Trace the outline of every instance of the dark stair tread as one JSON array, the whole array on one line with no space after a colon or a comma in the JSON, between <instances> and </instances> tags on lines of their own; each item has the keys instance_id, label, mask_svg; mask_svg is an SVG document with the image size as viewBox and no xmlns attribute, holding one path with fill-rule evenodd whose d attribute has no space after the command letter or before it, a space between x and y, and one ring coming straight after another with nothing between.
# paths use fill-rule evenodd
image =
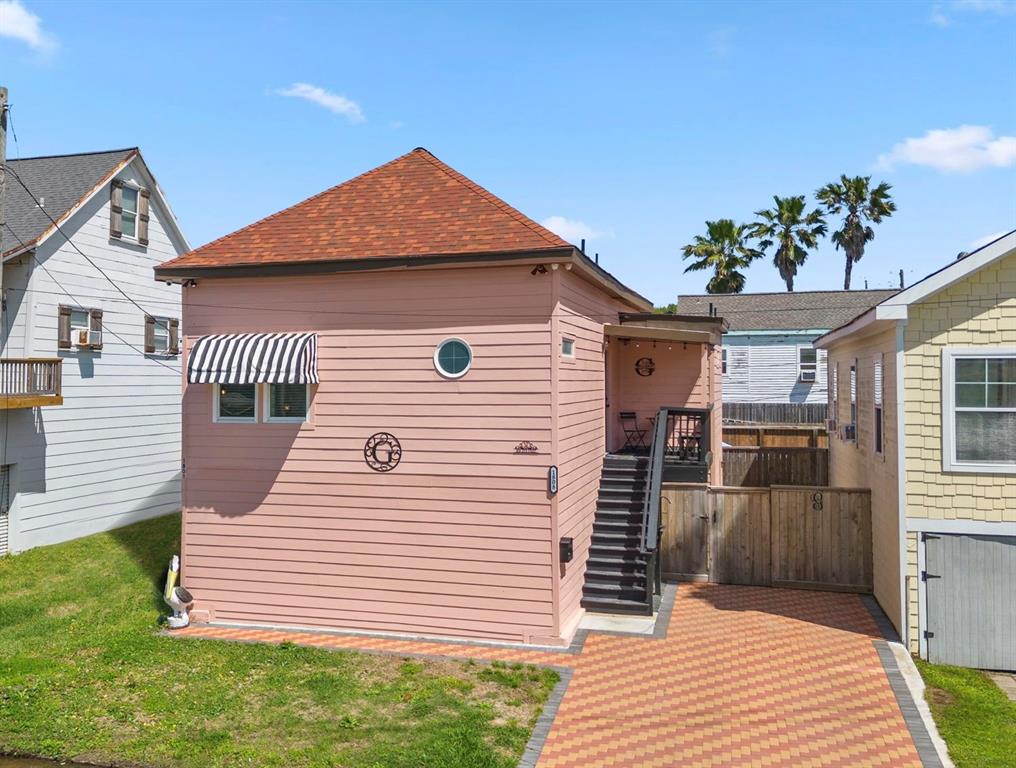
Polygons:
<instances>
[{"instance_id":1,"label":"dark stair tread","mask_svg":"<svg viewBox=\"0 0 1016 768\"><path fill-rule=\"evenodd\" d=\"M651 615L651 609L645 602L629 600L606 598L596 598L582 597L581 602L582 607L595 612Z\"/></svg>"}]
</instances>

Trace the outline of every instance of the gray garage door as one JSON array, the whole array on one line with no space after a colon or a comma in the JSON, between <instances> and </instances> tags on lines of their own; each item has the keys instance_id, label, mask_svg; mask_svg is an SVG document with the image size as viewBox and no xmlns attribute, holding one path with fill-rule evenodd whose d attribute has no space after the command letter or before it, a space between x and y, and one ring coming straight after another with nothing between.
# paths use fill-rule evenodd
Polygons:
<instances>
[{"instance_id":1,"label":"gray garage door","mask_svg":"<svg viewBox=\"0 0 1016 768\"><path fill-rule=\"evenodd\" d=\"M928 657L932 662L987 669L1016 670L1016 537L925 534L927 615L926 622Z\"/></svg>"}]
</instances>

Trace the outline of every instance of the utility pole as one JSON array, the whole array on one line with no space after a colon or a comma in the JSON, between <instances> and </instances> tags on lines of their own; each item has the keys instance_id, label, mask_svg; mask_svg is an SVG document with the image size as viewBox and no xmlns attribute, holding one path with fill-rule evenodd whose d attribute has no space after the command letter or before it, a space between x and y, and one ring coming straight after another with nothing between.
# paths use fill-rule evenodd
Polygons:
<instances>
[{"instance_id":1,"label":"utility pole","mask_svg":"<svg viewBox=\"0 0 1016 768\"><path fill-rule=\"evenodd\" d=\"M4 212L6 177L6 138L8 103L8 91L6 87L0 85L0 312L3 312L3 272L2 255L4 251L4 231L6 222Z\"/></svg>"}]
</instances>

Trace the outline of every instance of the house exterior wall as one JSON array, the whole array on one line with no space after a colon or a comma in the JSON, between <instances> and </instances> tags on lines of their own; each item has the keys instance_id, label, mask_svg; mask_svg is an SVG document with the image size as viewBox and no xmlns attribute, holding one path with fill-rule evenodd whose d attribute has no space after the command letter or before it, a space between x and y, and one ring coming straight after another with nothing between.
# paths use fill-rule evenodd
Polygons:
<instances>
[{"instance_id":1,"label":"house exterior wall","mask_svg":"<svg viewBox=\"0 0 1016 768\"><path fill-rule=\"evenodd\" d=\"M763 403L822 403L826 401L827 388L825 350L819 350L816 382L810 383L799 382L798 367L798 348L809 348L822 331L808 331L799 333L755 333L727 332L722 339L727 352L727 371L723 378L723 394L726 402Z\"/></svg>"},{"instance_id":2,"label":"house exterior wall","mask_svg":"<svg viewBox=\"0 0 1016 768\"><path fill-rule=\"evenodd\" d=\"M601 471L606 448L605 397L606 358L603 328L606 323L616 323L619 311L630 311L631 307L625 307L570 271L557 270L554 275L558 283L555 315L558 325L555 351L558 374L556 418L556 450L560 481L559 492L555 498L557 529L556 542L562 537L573 537L573 561L567 564L557 563L555 567L560 579L559 594L559 613L562 636L569 639L582 615L580 603L590 545ZM560 338L569 338L575 341L575 358L567 358L561 354Z\"/></svg>"},{"instance_id":3,"label":"house exterior wall","mask_svg":"<svg viewBox=\"0 0 1016 768\"><path fill-rule=\"evenodd\" d=\"M555 271L536 276L520 266L351 273L332 276L203 280L185 291L186 348L205 333L317 331L320 380L313 395L310 424L213 424L211 384L184 387L184 508L183 553L186 584L196 597L197 616L216 620L434 634L529 642L561 642L561 617L555 606L559 585L554 511L546 482L556 434L563 449L562 489L556 501L565 516L564 530L581 529L585 489L570 487L584 477L596 488L583 433L583 399L596 400L595 329L579 320L572 324L582 361L562 389L558 425L553 417L558 339L553 337ZM470 371L460 379L446 380L434 370L434 347L450 335L466 340L475 354ZM365 465L362 448L369 435L389 431L401 441L404 456L396 470L378 474ZM536 445L536 453L515 451L525 440ZM581 393L583 379L594 391Z\"/></svg>"},{"instance_id":4,"label":"house exterior wall","mask_svg":"<svg viewBox=\"0 0 1016 768\"><path fill-rule=\"evenodd\" d=\"M1012 254L910 307L905 332L905 374L906 518L950 525L976 522L1003 525L1016 523L1016 474L943 472L942 447L942 350L949 347L984 347L987 354L992 347L1016 347L1016 254ZM918 649L918 534L910 532L908 546L909 600L912 615L910 641L912 650ZM934 530L931 522L923 527Z\"/></svg>"},{"instance_id":5,"label":"house exterior wall","mask_svg":"<svg viewBox=\"0 0 1016 768\"><path fill-rule=\"evenodd\" d=\"M57 232L37 248L36 261L25 255L3 269L11 332L4 347L5 356L62 357L63 406L0 411L7 430L6 457L0 462L12 465L11 551L68 540L180 509L180 364L177 358L143 354L144 313L129 302ZM109 238L109 187L108 183L62 226L63 231L128 294L154 315L180 318L180 288L152 281L153 266L180 254L186 247L169 233L169 214L152 195L147 247ZM103 349L95 351L57 350L57 308L61 304L103 309ZM118 178L151 188L136 160L118 173Z\"/></svg>"},{"instance_id":6,"label":"house exterior wall","mask_svg":"<svg viewBox=\"0 0 1016 768\"><path fill-rule=\"evenodd\" d=\"M896 329L890 328L871 335L849 338L831 346L828 352L829 369L838 366L838 408L834 411L831 391L829 416L836 419L838 428L850 423L850 365L857 364L856 402L857 406L856 441L844 440L841 427L830 438L830 486L871 488L872 539L874 595L898 631L902 632L904 608L901 604L900 568L900 529L899 506L896 371ZM875 360L882 362L883 420L883 453L875 451Z\"/></svg>"}]
</instances>

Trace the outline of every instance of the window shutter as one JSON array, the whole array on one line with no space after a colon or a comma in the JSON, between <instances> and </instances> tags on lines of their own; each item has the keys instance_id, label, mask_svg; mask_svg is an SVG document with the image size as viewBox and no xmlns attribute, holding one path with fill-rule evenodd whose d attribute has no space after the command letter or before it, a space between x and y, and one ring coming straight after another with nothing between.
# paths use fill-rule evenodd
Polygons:
<instances>
[{"instance_id":1,"label":"window shutter","mask_svg":"<svg viewBox=\"0 0 1016 768\"><path fill-rule=\"evenodd\" d=\"M154 332L155 328L155 317L145 315L144 343L144 351L146 354L155 352Z\"/></svg>"},{"instance_id":2,"label":"window shutter","mask_svg":"<svg viewBox=\"0 0 1016 768\"><path fill-rule=\"evenodd\" d=\"M149 190L143 188L139 190L138 201L138 212L137 235L139 244L146 245L149 243L149 202L150 194Z\"/></svg>"},{"instance_id":3,"label":"window shutter","mask_svg":"<svg viewBox=\"0 0 1016 768\"><path fill-rule=\"evenodd\" d=\"M102 333L102 319L103 313L101 309L89 309L90 327L90 331L98 334L98 342L89 344L92 349L101 350L103 346Z\"/></svg>"},{"instance_id":4,"label":"window shutter","mask_svg":"<svg viewBox=\"0 0 1016 768\"><path fill-rule=\"evenodd\" d=\"M71 347L71 307L61 305L58 309L58 349L67 349Z\"/></svg>"},{"instance_id":5,"label":"window shutter","mask_svg":"<svg viewBox=\"0 0 1016 768\"><path fill-rule=\"evenodd\" d=\"M122 238L122 194L123 182L119 180L114 179L111 184L110 215L110 236L113 238Z\"/></svg>"},{"instance_id":6,"label":"window shutter","mask_svg":"<svg viewBox=\"0 0 1016 768\"><path fill-rule=\"evenodd\" d=\"M179 319L170 319L168 324L169 330L169 354L174 355L179 354Z\"/></svg>"}]
</instances>

